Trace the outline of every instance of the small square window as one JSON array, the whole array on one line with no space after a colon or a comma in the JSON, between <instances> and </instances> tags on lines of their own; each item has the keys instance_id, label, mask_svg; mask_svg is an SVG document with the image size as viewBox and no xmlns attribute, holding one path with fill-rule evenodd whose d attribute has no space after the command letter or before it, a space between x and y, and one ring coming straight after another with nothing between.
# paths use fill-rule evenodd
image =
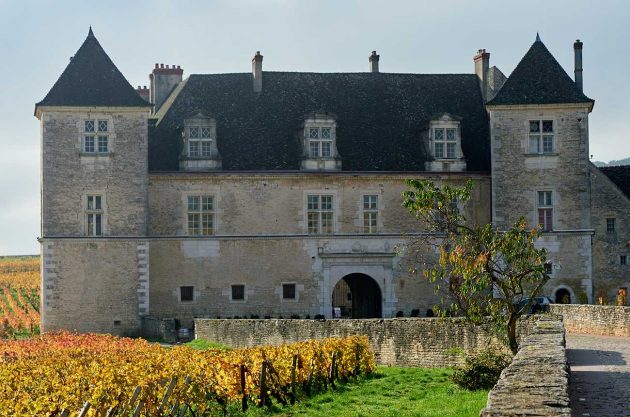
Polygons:
<instances>
[{"instance_id":1,"label":"small square window","mask_svg":"<svg viewBox=\"0 0 630 417\"><path fill-rule=\"evenodd\" d=\"M606 221L606 229L607 233L615 233L615 227L616 219L614 218L607 218Z\"/></svg>"},{"instance_id":2,"label":"small square window","mask_svg":"<svg viewBox=\"0 0 630 417\"><path fill-rule=\"evenodd\" d=\"M231 288L231 299L234 300L244 300L245 298L245 286L241 284L237 285L232 285Z\"/></svg>"},{"instance_id":3,"label":"small square window","mask_svg":"<svg viewBox=\"0 0 630 417\"><path fill-rule=\"evenodd\" d=\"M85 129L85 132L94 132L95 130L95 124L93 120L86 120L84 125Z\"/></svg>"},{"instance_id":4,"label":"small square window","mask_svg":"<svg viewBox=\"0 0 630 417\"><path fill-rule=\"evenodd\" d=\"M180 289L180 301L185 302L192 302L194 299L194 287L192 286L181 286Z\"/></svg>"},{"instance_id":5,"label":"small square window","mask_svg":"<svg viewBox=\"0 0 630 417\"><path fill-rule=\"evenodd\" d=\"M331 137L331 128L322 128L321 131L321 135L322 139L330 139Z\"/></svg>"},{"instance_id":6,"label":"small square window","mask_svg":"<svg viewBox=\"0 0 630 417\"><path fill-rule=\"evenodd\" d=\"M192 138L199 138L199 128L197 127L191 127L189 130L189 137Z\"/></svg>"},{"instance_id":7,"label":"small square window","mask_svg":"<svg viewBox=\"0 0 630 417\"><path fill-rule=\"evenodd\" d=\"M549 261L544 264L545 272L547 275L551 275L553 272L553 265L551 261Z\"/></svg>"},{"instance_id":8,"label":"small square window","mask_svg":"<svg viewBox=\"0 0 630 417\"><path fill-rule=\"evenodd\" d=\"M107 132L108 130L108 121L104 120L102 120L98 122L98 131L101 132Z\"/></svg>"},{"instance_id":9,"label":"small square window","mask_svg":"<svg viewBox=\"0 0 630 417\"><path fill-rule=\"evenodd\" d=\"M201 138L210 138L210 128L206 127L202 127L201 130Z\"/></svg>"},{"instance_id":10,"label":"small square window","mask_svg":"<svg viewBox=\"0 0 630 417\"><path fill-rule=\"evenodd\" d=\"M283 299L296 299L296 284L292 283L288 283L290 284L282 284L283 295Z\"/></svg>"},{"instance_id":11,"label":"small square window","mask_svg":"<svg viewBox=\"0 0 630 417\"><path fill-rule=\"evenodd\" d=\"M627 265L627 255L620 255L620 265Z\"/></svg>"},{"instance_id":12,"label":"small square window","mask_svg":"<svg viewBox=\"0 0 630 417\"><path fill-rule=\"evenodd\" d=\"M319 137L319 129L317 128L310 128L309 133L309 137L312 139L318 139Z\"/></svg>"},{"instance_id":13,"label":"small square window","mask_svg":"<svg viewBox=\"0 0 630 417\"><path fill-rule=\"evenodd\" d=\"M540 131L540 121L536 120L534 121L530 121L530 125L529 123L530 128L529 129L530 133L539 133Z\"/></svg>"}]
</instances>

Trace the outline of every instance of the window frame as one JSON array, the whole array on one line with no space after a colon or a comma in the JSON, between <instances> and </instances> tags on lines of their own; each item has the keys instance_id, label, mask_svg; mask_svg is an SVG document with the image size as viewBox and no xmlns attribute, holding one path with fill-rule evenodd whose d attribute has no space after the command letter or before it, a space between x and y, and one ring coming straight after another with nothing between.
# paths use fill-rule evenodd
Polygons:
<instances>
[{"instance_id":1,"label":"window frame","mask_svg":"<svg viewBox=\"0 0 630 417\"><path fill-rule=\"evenodd\" d=\"M182 303L191 303L195 302L195 293L194 286L186 285L179 287L179 302ZM190 299L186 298L185 300L184 297L184 289L190 289Z\"/></svg>"},{"instance_id":2,"label":"window frame","mask_svg":"<svg viewBox=\"0 0 630 417\"><path fill-rule=\"evenodd\" d=\"M281 297L282 301L297 301L298 297L297 290L297 284L294 282L282 282L281 285ZM286 297L286 288L290 288L291 286L293 289L293 297Z\"/></svg>"},{"instance_id":3,"label":"window frame","mask_svg":"<svg viewBox=\"0 0 630 417\"><path fill-rule=\"evenodd\" d=\"M94 156L100 156L112 154L111 142L112 134L112 122L109 118L93 117L89 117L82 120L81 137L81 153L85 155ZM89 129L88 127L88 123L92 123Z\"/></svg>"},{"instance_id":4,"label":"window frame","mask_svg":"<svg viewBox=\"0 0 630 417\"><path fill-rule=\"evenodd\" d=\"M553 155L557 154L556 147L556 134L557 127L556 120L552 118L541 118L537 119L528 119L527 130L527 153L531 155ZM550 122L552 131L544 131L546 122ZM551 145L551 150L544 150L547 146L546 139L550 139ZM532 131L532 123L538 123L538 131ZM536 146L536 150L532 149L533 140L535 140Z\"/></svg>"},{"instance_id":5,"label":"window frame","mask_svg":"<svg viewBox=\"0 0 630 417\"><path fill-rule=\"evenodd\" d=\"M105 198L103 193L93 192L85 195L84 205L85 231L85 235L88 237L100 237L105 235Z\"/></svg>"},{"instance_id":6,"label":"window frame","mask_svg":"<svg viewBox=\"0 0 630 417\"><path fill-rule=\"evenodd\" d=\"M363 194L361 198L362 200L361 204L362 210L361 209L362 232L366 234L375 234L379 232L379 225L378 225L380 214L380 199L378 194ZM371 201L365 201L371 197L375 197L375 207L371 207Z\"/></svg>"},{"instance_id":7,"label":"window frame","mask_svg":"<svg viewBox=\"0 0 630 417\"><path fill-rule=\"evenodd\" d=\"M247 288L246 284L241 284L235 283L237 284L230 284L230 301L237 302L245 302L247 299ZM235 288L236 288L238 287L242 288L242 298L234 298L235 292Z\"/></svg>"},{"instance_id":8,"label":"window frame","mask_svg":"<svg viewBox=\"0 0 630 417\"><path fill-rule=\"evenodd\" d=\"M536 224L540 227L543 232L553 232L555 222L554 215L554 190L536 190ZM543 199L541 204L541 195L543 195ZM541 223L541 215L543 215ZM547 192L549 197L547 199Z\"/></svg>"},{"instance_id":9,"label":"window frame","mask_svg":"<svg viewBox=\"0 0 630 417\"><path fill-rule=\"evenodd\" d=\"M307 139L308 147L308 154L310 159L332 159L334 156L334 145L333 132L334 128L333 124L329 125L305 125L305 135ZM324 145L328 145L326 154L324 154ZM324 131L328 131L328 137L324 138ZM313 132L316 131L317 135L313 138ZM314 150L314 144L315 146L315 153Z\"/></svg>"},{"instance_id":10,"label":"window frame","mask_svg":"<svg viewBox=\"0 0 630 417\"><path fill-rule=\"evenodd\" d=\"M335 219L336 211L336 206L335 202L336 198L335 194L328 192L307 192L306 195L305 209L306 217L306 230L308 235L331 235L335 233L335 227L336 223ZM323 208L323 204L322 197L330 197L330 208ZM317 197L317 208L312 208L311 206L314 201L312 197ZM316 222L315 227L311 226L311 218L315 218ZM324 219L329 220L329 224L324 230Z\"/></svg>"},{"instance_id":11,"label":"window frame","mask_svg":"<svg viewBox=\"0 0 630 417\"><path fill-rule=\"evenodd\" d=\"M463 159L463 153L461 147L461 127L460 118L446 113L431 121L429 127L429 144L430 152L435 161L451 162ZM449 132L452 132L452 138L449 138Z\"/></svg>"},{"instance_id":12,"label":"window frame","mask_svg":"<svg viewBox=\"0 0 630 417\"><path fill-rule=\"evenodd\" d=\"M213 236L216 232L216 199L213 194L199 193L190 193L185 196L185 207L186 211L185 222L185 229L188 236ZM191 209L191 199L194 199L198 199L198 209ZM204 204L204 199L209 199L211 208L209 209L204 209L204 205L208 205L207 200ZM197 227L191 227L191 221L199 223ZM199 219L195 220L191 220L191 215L193 219L197 215ZM206 226L204 228L204 218Z\"/></svg>"},{"instance_id":13,"label":"window frame","mask_svg":"<svg viewBox=\"0 0 630 417\"><path fill-rule=\"evenodd\" d=\"M619 265L622 266L627 266L628 264L628 258L627 254L620 254L619 257Z\"/></svg>"},{"instance_id":14,"label":"window frame","mask_svg":"<svg viewBox=\"0 0 630 417\"><path fill-rule=\"evenodd\" d=\"M607 217L606 220L606 233L608 234L612 234L616 233L616 218L612 217Z\"/></svg>"},{"instance_id":15,"label":"window frame","mask_svg":"<svg viewBox=\"0 0 630 417\"><path fill-rule=\"evenodd\" d=\"M215 130L211 123L206 124L202 123L197 123L186 126L187 146L187 157L193 159L209 159L213 157L213 152L214 134ZM197 137L192 138L192 129L198 129L199 132ZM197 150L195 155L193 155L192 147L193 143L197 145ZM204 129L208 131L207 137L203 135ZM204 148L206 148L206 152L204 154Z\"/></svg>"}]
</instances>

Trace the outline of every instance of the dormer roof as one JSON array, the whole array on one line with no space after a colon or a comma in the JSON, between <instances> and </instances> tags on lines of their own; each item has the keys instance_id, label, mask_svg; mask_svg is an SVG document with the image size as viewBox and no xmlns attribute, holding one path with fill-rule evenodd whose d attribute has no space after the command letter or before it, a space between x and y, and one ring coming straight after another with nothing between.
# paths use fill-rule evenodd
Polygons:
<instances>
[{"instance_id":1,"label":"dormer roof","mask_svg":"<svg viewBox=\"0 0 630 417\"><path fill-rule=\"evenodd\" d=\"M503 105L528 105L582 103L588 103L592 105L594 101L583 94L546 47L538 35L535 41L495 97L486 104L490 106Z\"/></svg>"},{"instance_id":2,"label":"dormer roof","mask_svg":"<svg viewBox=\"0 0 630 417\"><path fill-rule=\"evenodd\" d=\"M43 100L36 104L36 106L109 106L132 107L149 107L148 103L142 99L113 63L94 35L91 28L84 42L69 63L57 81Z\"/></svg>"}]
</instances>

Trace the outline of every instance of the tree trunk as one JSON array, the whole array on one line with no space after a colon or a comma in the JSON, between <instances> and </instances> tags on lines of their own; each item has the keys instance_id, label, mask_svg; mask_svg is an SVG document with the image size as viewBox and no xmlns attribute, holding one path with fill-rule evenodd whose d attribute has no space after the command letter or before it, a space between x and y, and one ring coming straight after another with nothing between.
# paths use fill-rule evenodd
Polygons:
<instances>
[{"instance_id":1,"label":"tree trunk","mask_svg":"<svg viewBox=\"0 0 630 417\"><path fill-rule=\"evenodd\" d=\"M517 321L518 317L511 315L508 321L507 328L509 347L511 351L514 355L518 352L518 343L516 335Z\"/></svg>"}]
</instances>

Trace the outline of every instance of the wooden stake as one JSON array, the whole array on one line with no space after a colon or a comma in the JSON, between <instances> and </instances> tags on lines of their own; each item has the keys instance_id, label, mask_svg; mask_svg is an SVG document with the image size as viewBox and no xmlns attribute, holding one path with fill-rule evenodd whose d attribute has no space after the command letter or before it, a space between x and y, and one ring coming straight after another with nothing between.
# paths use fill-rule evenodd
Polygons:
<instances>
[{"instance_id":1,"label":"wooden stake","mask_svg":"<svg viewBox=\"0 0 630 417\"><path fill-rule=\"evenodd\" d=\"M245 412L247 411L248 407L246 391L246 382L245 365L241 364L240 367L240 382L242 398L241 401L242 407L242 411Z\"/></svg>"},{"instance_id":2,"label":"wooden stake","mask_svg":"<svg viewBox=\"0 0 630 417\"><path fill-rule=\"evenodd\" d=\"M85 417L91 406L89 402L86 401L78 416L79 417Z\"/></svg>"},{"instance_id":3,"label":"wooden stake","mask_svg":"<svg viewBox=\"0 0 630 417\"><path fill-rule=\"evenodd\" d=\"M296 377L297 355L294 354L293 356L291 374L291 405L295 404L296 398L296 388L295 383Z\"/></svg>"},{"instance_id":4,"label":"wooden stake","mask_svg":"<svg viewBox=\"0 0 630 417\"><path fill-rule=\"evenodd\" d=\"M265 361L263 361L262 366L261 372L260 393L259 400L260 398L259 407L261 407L268 404L267 393L267 387L266 378L267 370L267 366Z\"/></svg>"},{"instance_id":5,"label":"wooden stake","mask_svg":"<svg viewBox=\"0 0 630 417\"><path fill-rule=\"evenodd\" d=\"M171 380L166 392L164 396L161 404L158 410L161 413L167 404L170 396L171 395L177 381L177 377L173 377Z\"/></svg>"},{"instance_id":6,"label":"wooden stake","mask_svg":"<svg viewBox=\"0 0 630 417\"><path fill-rule=\"evenodd\" d=\"M141 410L143 406L143 401L141 400L138 404L133 413L133 417L139 417L140 415Z\"/></svg>"},{"instance_id":7,"label":"wooden stake","mask_svg":"<svg viewBox=\"0 0 630 417\"><path fill-rule=\"evenodd\" d=\"M69 417L69 412L65 407L61 412L60 417Z\"/></svg>"}]
</instances>

